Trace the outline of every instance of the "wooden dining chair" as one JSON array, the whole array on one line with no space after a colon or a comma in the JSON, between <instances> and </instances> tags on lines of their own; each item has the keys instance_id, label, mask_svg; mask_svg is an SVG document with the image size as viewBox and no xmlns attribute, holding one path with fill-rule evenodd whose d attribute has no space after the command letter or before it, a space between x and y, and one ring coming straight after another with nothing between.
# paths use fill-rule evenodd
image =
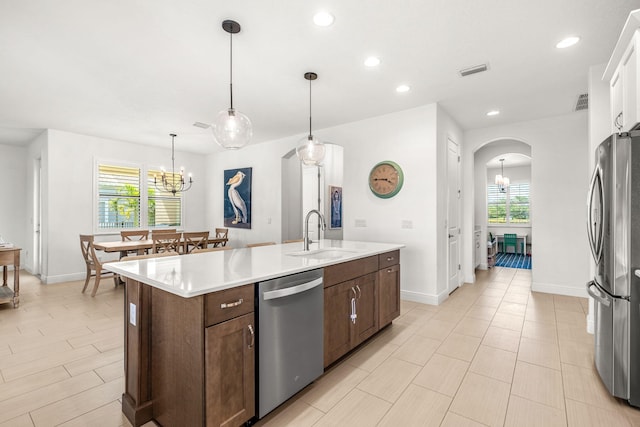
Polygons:
<instances>
[{"instance_id":1,"label":"wooden dining chair","mask_svg":"<svg viewBox=\"0 0 640 427\"><path fill-rule=\"evenodd\" d=\"M112 272L103 272L103 265L107 262L101 262L97 256L93 245L94 241L94 235L80 235L80 244L82 253L86 266L86 277L82 292L84 293L92 276L95 277L94 286L90 296L94 297L96 295L100 282L102 278L112 277L114 280L114 285L118 286L118 278L116 274Z\"/></svg>"},{"instance_id":2,"label":"wooden dining chair","mask_svg":"<svg viewBox=\"0 0 640 427\"><path fill-rule=\"evenodd\" d=\"M133 230L129 231L120 231L122 241L140 241L149 239L149 230ZM148 251L142 249L136 250L138 251L133 250L127 251L120 257L125 256L132 254L143 255Z\"/></svg>"},{"instance_id":3,"label":"wooden dining chair","mask_svg":"<svg viewBox=\"0 0 640 427\"><path fill-rule=\"evenodd\" d=\"M259 243L255 243L247 244L246 247L248 248L255 247L272 245L276 245L276 242L261 242Z\"/></svg>"},{"instance_id":4,"label":"wooden dining chair","mask_svg":"<svg viewBox=\"0 0 640 427\"><path fill-rule=\"evenodd\" d=\"M284 239L283 244L289 243L292 243L303 242L303 239L293 239L289 240L285 240Z\"/></svg>"},{"instance_id":5,"label":"wooden dining chair","mask_svg":"<svg viewBox=\"0 0 640 427\"><path fill-rule=\"evenodd\" d=\"M155 229L151 231L151 237L149 238L153 239L154 234L155 235L171 233L176 233L178 229L174 228L170 228L172 229Z\"/></svg>"},{"instance_id":6,"label":"wooden dining chair","mask_svg":"<svg viewBox=\"0 0 640 427\"><path fill-rule=\"evenodd\" d=\"M215 238L218 239L228 239L228 228L216 228L215 231ZM223 246L226 246L227 240L225 240L219 245Z\"/></svg>"},{"instance_id":7,"label":"wooden dining chair","mask_svg":"<svg viewBox=\"0 0 640 427\"><path fill-rule=\"evenodd\" d=\"M208 247L209 230L204 232L183 232L183 253L186 254L191 253L194 249L199 248L203 249Z\"/></svg>"},{"instance_id":8,"label":"wooden dining chair","mask_svg":"<svg viewBox=\"0 0 640 427\"><path fill-rule=\"evenodd\" d=\"M163 252L161 253L155 253L140 255L128 255L121 259L121 261L126 261L139 260L153 258L158 258L178 255L178 254L170 252Z\"/></svg>"},{"instance_id":9,"label":"wooden dining chair","mask_svg":"<svg viewBox=\"0 0 640 427\"><path fill-rule=\"evenodd\" d=\"M152 253L159 253L170 252L175 254L179 254L181 249L182 243L182 233L158 233L152 232L152 241L153 239Z\"/></svg>"}]
</instances>

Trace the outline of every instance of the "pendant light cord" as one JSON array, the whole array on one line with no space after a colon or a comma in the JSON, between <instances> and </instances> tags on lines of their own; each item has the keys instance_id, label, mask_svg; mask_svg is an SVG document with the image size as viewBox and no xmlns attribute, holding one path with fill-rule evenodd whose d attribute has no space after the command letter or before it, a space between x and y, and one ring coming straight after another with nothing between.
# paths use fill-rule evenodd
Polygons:
<instances>
[{"instance_id":1,"label":"pendant light cord","mask_svg":"<svg viewBox=\"0 0 640 427\"><path fill-rule=\"evenodd\" d=\"M230 108L233 109L233 100L232 79L233 61L233 57L232 53L233 47L232 43L233 33L230 32L230 84Z\"/></svg>"},{"instance_id":2,"label":"pendant light cord","mask_svg":"<svg viewBox=\"0 0 640 427\"><path fill-rule=\"evenodd\" d=\"M312 134L312 92L311 87L312 81L313 80L309 79L309 109L310 113L309 120L309 136L311 140Z\"/></svg>"},{"instance_id":3,"label":"pendant light cord","mask_svg":"<svg viewBox=\"0 0 640 427\"><path fill-rule=\"evenodd\" d=\"M171 178L172 186L176 187L175 186L175 159L174 144L175 134L171 134L172 140L172 180Z\"/></svg>"}]
</instances>

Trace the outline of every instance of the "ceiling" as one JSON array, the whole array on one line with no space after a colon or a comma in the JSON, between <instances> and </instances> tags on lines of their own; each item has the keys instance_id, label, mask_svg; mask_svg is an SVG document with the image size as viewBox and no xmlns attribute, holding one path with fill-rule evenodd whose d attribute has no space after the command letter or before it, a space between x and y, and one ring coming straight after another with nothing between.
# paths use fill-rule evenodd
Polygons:
<instances>
[{"instance_id":1,"label":"ceiling","mask_svg":"<svg viewBox=\"0 0 640 427\"><path fill-rule=\"evenodd\" d=\"M504 161L503 163L504 167L514 167L529 166L531 163L531 157L524 154L518 153L504 153L488 161L486 164L487 169L500 168L502 165L500 161L502 158Z\"/></svg>"},{"instance_id":2,"label":"ceiling","mask_svg":"<svg viewBox=\"0 0 640 427\"><path fill-rule=\"evenodd\" d=\"M307 132L308 126L309 87L302 74L312 70L320 76L313 84L313 128L319 129L437 102L466 130L573 112L578 95L587 91L588 66L607 62L630 10L640 8L640 0L479 0L366 0L232 0L154 0L23 0L0 2L0 144L25 144L47 128L145 144L169 147L171 131L177 133L176 149L204 154L220 150L208 130L194 127L193 122L211 122L217 113L229 106L229 35L221 29L221 21L232 18L242 24L242 31L234 37L234 106L252 119L255 143ZM313 25L312 15L323 8L336 16L334 25L324 28ZM561 38L576 34L582 38L576 46L561 51L554 46ZM461 78L458 70L483 63L490 65L487 72ZM365 68L362 61L370 55L378 55L382 62L376 69ZM394 88L403 83L411 86L411 92L398 95ZM502 114L488 118L485 113L497 107Z\"/></svg>"}]
</instances>

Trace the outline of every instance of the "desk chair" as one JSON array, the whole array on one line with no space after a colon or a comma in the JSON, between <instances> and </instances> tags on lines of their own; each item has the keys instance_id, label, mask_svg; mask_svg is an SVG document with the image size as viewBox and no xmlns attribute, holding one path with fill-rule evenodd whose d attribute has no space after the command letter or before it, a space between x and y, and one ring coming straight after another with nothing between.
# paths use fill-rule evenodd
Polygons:
<instances>
[{"instance_id":1,"label":"desk chair","mask_svg":"<svg viewBox=\"0 0 640 427\"><path fill-rule=\"evenodd\" d=\"M514 253L518 254L517 245L517 235L515 234L504 234L503 245L503 252L507 254L507 250L511 245L514 249Z\"/></svg>"},{"instance_id":2,"label":"desk chair","mask_svg":"<svg viewBox=\"0 0 640 427\"><path fill-rule=\"evenodd\" d=\"M91 293L91 297L95 297L100 282L103 277L113 277L116 288L118 284L118 279L116 273L108 272L103 273L103 264L97 256L93 245L94 241L94 235L80 235L80 244L82 253L86 266L86 277L82 292L84 293L88 285L90 278L94 276L95 280L93 289Z\"/></svg>"}]
</instances>

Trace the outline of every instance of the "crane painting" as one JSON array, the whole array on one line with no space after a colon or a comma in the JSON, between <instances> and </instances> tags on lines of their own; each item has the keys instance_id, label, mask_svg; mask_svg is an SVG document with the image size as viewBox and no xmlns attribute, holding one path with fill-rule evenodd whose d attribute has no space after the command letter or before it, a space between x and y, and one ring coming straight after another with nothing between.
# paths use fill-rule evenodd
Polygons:
<instances>
[{"instance_id":1,"label":"crane painting","mask_svg":"<svg viewBox=\"0 0 640 427\"><path fill-rule=\"evenodd\" d=\"M224 170L224 223L225 227L245 228L251 229L251 188L252 168L242 168L238 169Z\"/></svg>"}]
</instances>

